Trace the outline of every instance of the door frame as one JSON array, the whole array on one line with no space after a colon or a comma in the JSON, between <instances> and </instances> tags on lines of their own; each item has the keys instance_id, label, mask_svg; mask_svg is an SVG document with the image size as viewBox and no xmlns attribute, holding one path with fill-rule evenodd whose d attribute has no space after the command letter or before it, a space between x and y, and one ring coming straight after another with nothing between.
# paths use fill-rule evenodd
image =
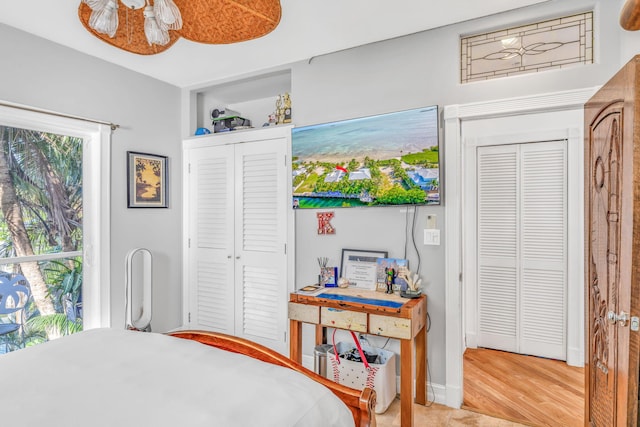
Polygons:
<instances>
[{"instance_id":1,"label":"door frame","mask_svg":"<svg viewBox=\"0 0 640 427\"><path fill-rule=\"evenodd\" d=\"M443 114L444 120L444 206L447 219L445 226L446 245L445 264L445 350L448 358L451 362L446 364L446 381L445 404L451 407L459 408L463 400L463 354L465 347L463 296L468 285L465 275L464 249L465 233L464 211L467 201L464 197L465 193L464 172L472 160L465 157L466 153L462 132L463 121L540 113L556 111L582 109L586 101L597 91L598 87L588 88L522 97L458 105L445 106ZM565 139L569 137L582 139L583 130L580 128L566 133Z\"/></svg>"},{"instance_id":2,"label":"door frame","mask_svg":"<svg viewBox=\"0 0 640 427\"><path fill-rule=\"evenodd\" d=\"M489 128L482 136L463 137L463 155L468 165L462 172L464 206L462 216L463 225L462 236L462 275L464 279L462 300L463 316L463 331L466 348L477 348L478 324L477 279L477 191L475 183L477 182L477 152L480 147L530 144L553 141L561 141L565 144L566 156L566 207L565 278L565 302L579 300L583 300L583 221L568 221L568 218L583 218L584 202L582 197L584 184L583 173L583 159L582 133L579 126L566 128L564 123L574 120L575 125L583 122L583 117L576 109L548 113L524 115L486 119L477 121L481 128ZM584 313L582 305L577 306L568 304L565 307L565 337L563 349L567 364L580 367L584 365ZM527 130L531 121L542 124L549 129ZM476 123L467 123L470 127Z\"/></svg>"},{"instance_id":3,"label":"door frame","mask_svg":"<svg viewBox=\"0 0 640 427\"><path fill-rule=\"evenodd\" d=\"M477 348L479 333L478 268L478 190L476 184L478 177L477 165L479 148L511 147L555 143L564 146L565 197L565 211L564 270L564 305L562 315L564 338L562 348L564 359L569 365L582 367L584 363L584 329L574 325L584 323L582 298L584 278L582 264L583 230L581 221L568 222L568 218L580 218L584 209L582 159L583 150L580 130L574 127L566 129L519 131L526 128L528 122L544 123L550 127L560 126L571 121L582 123L582 114L574 109L540 115L513 116L505 118L479 120L480 128L488 128L482 136L474 136L479 133L476 129L473 137L463 137L463 160L467 165L462 174L464 197L462 239L465 243L462 248L464 285L462 294L463 326L466 348ZM518 253L515 269L522 274L523 263ZM538 355L549 348L541 345L531 353L522 353ZM521 289L522 283L519 277L517 289ZM516 297L516 306L520 306L521 300ZM516 153L520 153L522 148L514 148ZM516 339L522 338L518 331ZM510 131L504 132L510 124ZM518 191L522 190L521 184Z\"/></svg>"}]
</instances>

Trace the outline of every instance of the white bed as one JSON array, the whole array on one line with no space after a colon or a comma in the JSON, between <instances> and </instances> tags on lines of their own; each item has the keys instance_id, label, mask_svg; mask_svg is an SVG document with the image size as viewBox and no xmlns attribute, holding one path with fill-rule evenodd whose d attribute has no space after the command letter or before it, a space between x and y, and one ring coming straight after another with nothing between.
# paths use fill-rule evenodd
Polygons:
<instances>
[{"instance_id":1,"label":"white bed","mask_svg":"<svg viewBox=\"0 0 640 427\"><path fill-rule=\"evenodd\" d=\"M161 334L111 329L94 329L0 356L0 379L3 387L0 396L0 419L3 425L18 426L52 425L57 426L221 426L354 426L354 414L331 390L308 377L289 368L260 361L248 356L223 350L186 339Z\"/></svg>"}]
</instances>

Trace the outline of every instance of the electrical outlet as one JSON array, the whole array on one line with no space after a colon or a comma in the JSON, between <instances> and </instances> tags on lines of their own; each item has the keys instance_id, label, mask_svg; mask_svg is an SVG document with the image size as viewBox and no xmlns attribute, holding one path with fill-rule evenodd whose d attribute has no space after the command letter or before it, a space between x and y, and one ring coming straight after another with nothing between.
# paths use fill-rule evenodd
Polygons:
<instances>
[{"instance_id":1,"label":"electrical outlet","mask_svg":"<svg viewBox=\"0 0 640 427\"><path fill-rule=\"evenodd\" d=\"M437 216L434 214L427 214L426 217L425 228L428 229L435 229L437 225Z\"/></svg>"}]
</instances>

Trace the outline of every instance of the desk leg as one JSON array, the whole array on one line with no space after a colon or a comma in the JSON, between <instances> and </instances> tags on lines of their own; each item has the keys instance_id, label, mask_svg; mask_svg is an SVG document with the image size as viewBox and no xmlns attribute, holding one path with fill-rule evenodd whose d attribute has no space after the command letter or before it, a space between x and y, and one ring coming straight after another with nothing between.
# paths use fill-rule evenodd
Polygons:
<instances>
[{"instance_id":1,"label":"desk leg","mask_svg":"<svg viewBox=\"0 0 640 427\"><path fill-rule=\"evenodd\" d=\"M413 355L414 339L400 339L401 343L400 356L401 360L400 369L400 378L401 422L401 427L409 427L413 426L413 377Z\"/></svg>"},{"instance_id":2,"label":"desk leg","mask_svg":"<svg viewBox=\"0 0 640 427\"><path fill-rule=\"evenodd\" d=\"M302 323L298 321L294 320L290 320L290 359L296 362L301 364L302 348Z\"/></svg>"},{"instance_id":3,"label":"desk leg","mask_svg":"<svg viewBox=\"0 0 640 427\"><path fill-rule=\"evenodd\" d=\"M423 327L418 333L415 339L416 351L416 403L423 405L426 405L426 387L427 383L426 362L426 327Z\"/></svg>"},{"instance_id":4,"label":"desk leg","mask_svg":"<svg viewBox=\"0 0 640 427\"><path fill-rule=\"evenodd\" d=\"M323 325L318 324L315 328L315 333L316 337L315 340L315 345L325 344L326 343L326 339L324 335L324 331L325 329Z\"/></svg>"}]
</instances>

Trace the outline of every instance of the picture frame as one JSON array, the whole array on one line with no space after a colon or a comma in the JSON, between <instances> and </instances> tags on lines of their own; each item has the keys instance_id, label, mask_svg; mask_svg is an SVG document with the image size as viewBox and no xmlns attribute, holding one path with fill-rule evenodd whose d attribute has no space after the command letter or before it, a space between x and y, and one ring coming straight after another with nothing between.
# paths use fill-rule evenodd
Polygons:
<instances>
[{"instance_id":1,"label":"picture frame","mask_svg":"<svg viewBox=\"0 0 640 427\"><path fill-rule=\"evenodd\" d=\"M388 258L384 257L377 260L377 283L376 290L378 291L391 293L389 288L390 286L393 293L398 293L403 290L406 291L407 287L406 281L400 277L404 269L405 274L408 270L408 260L397 258Z\"/></svg>"},{"instance_id":2,"label":"picture frame","mask_svg":"<svg viewBox=\"0 0 640 427\"><path fill-rule=\"evenodd\" d=\"M375 290L377 283L377 262L378 258L387 258L389 252L385 251L350 249L342 249L342 254L340 272L340 277L346 278L349 282L349 286L362 289Z\"/></svg>"},{"instance_id":3,"label":"picture frame","mask_svg":"<svg viewBox=\"0 0 640 427\"><path fill-rule=\"evenodd\" d=\"M127 151L127 175L128 185L127 190L128 208L168 208L168 157L160 155L130 151Z\"/></svg>"},{"instance_id":4,"label":"picture frame","mask_svg":"<svg viewBox=\"0 0 640 427\"><path fill-rule=\"evenodd\" d=\"M338 267L321 267L320 272L320 284L326 287L337 287L338 283Z\"/></svg>"}]
</instances>

